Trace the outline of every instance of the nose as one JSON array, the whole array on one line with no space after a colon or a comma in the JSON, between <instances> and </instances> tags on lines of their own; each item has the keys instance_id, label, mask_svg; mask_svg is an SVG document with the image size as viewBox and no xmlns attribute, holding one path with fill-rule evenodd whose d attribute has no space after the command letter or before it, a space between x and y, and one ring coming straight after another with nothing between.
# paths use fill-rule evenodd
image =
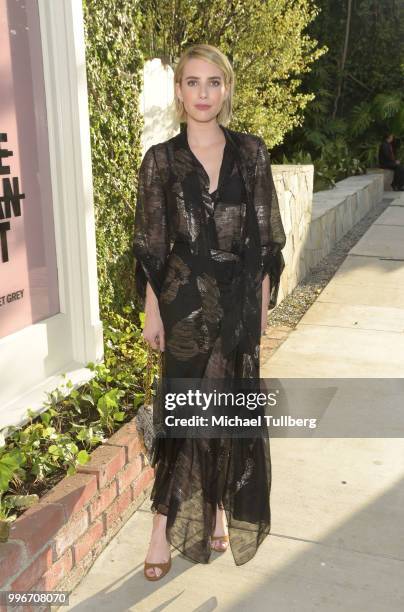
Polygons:
<instances>
[{"instance_id":1,"label":"nose","mask_svg":"<svg viewBox=\"0 0 404 612\"><path fill-rule=\"evenodd\" d=\"M207 96L206 90L206 86L202 85L201 84L200 93L199 91L199 96L201 99L205 99Z\"/></svg>"}]
</instances>

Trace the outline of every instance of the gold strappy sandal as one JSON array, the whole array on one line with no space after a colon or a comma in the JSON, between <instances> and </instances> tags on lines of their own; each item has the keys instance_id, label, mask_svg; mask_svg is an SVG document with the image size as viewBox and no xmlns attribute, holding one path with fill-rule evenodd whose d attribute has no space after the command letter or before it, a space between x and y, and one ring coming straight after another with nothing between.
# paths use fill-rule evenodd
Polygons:
<instances>
[{"instance_id":1,"label":"gold strappy sandal","mask_svg":"<svg viewBox=\"0 0 404 612\"><path fill-rule=\"evenodd\" d=\"M171 553L168 561L164 563L160 563L144 562L144 575L147 580L152 581L156 581L161 579L167 574L171 567ZM147 570L156 567L162 570L162 572L159 576L153 575L155 576L149 576L146 572Z\"/></svg>"},{"instance_id":2,"label":"gold strappy sandal","mask_svg":"<svg viewBox=\"0 0 404 612\"><path fill-rule=\"evenodd\" d=\"M220 553L224 552L228 549L229 541L229 535L214 536L212 535L210 536L211 542L211 549L215 551ZM217 541L216 540L220 541L220 543L227 543L226 547L222 548L217 548L212 545L213 541Z\"/></svg>"}]
</instances>

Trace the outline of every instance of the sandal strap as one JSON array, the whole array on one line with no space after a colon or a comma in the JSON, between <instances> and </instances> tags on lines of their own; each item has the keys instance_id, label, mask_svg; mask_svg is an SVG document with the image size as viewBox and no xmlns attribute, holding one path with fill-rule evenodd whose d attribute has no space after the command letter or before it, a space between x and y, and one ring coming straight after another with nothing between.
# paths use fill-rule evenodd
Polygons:
<instances>
[{"instance_id":1,"label":"sandal strap","mask_svg":"<svg viewBox=\"0 0 404 612\"><path fill-rule=\"evenodd\" d=\"M158 563L144 562L145 568L145 569L149 569L153 567L156 567L164 569L169 565L170 561L169 559L167 562L163 563Z\"/></svg>"},{"instance_id":2,"label":"sandal strap","mask_svg":"<svg viewBox=\"0 0 404 612\"><path fill-rule=\"evenodd\" d=\"M212 540L218 540L229 541L229 535L224 535L220 536L210 536Z\"/></svg>"}]
</instances>

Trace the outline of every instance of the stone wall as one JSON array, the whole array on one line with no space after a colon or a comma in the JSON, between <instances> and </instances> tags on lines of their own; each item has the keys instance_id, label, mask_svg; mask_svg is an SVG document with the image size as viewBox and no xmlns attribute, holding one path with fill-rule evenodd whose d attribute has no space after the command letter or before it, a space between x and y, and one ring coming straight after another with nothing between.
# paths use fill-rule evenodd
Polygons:
<instances>
[{"instance_id":1,"label":"stone wall","mask_svg":"<svg viewBox=\"0 0 404 612\"><path fill-rule=\"evenodd\" d=\"M272 172L278 197L281 215L287 239L283 252L286 266L282 276L278 297L278 302L288 295L308 271L304 248L308 238L312 210L314 165L278 165L272 164Z\"/></svg>"},{"instance_id":2,"label":"stone wall","mask_svg":"<svg viewBox=\"0 0 404 612\"><path fill-rule=\"evenodd\" d=\"M312 193L314 167L310 165L272 165L272 171L287 239L283 253L286 265L281 281L278 299L280 301L294 289L300 280L330 252L335 244L372 208L383 198L384 178L382 173L376 173L350 177L338 182L333 189Z\"/></svg>"}]
</instances>

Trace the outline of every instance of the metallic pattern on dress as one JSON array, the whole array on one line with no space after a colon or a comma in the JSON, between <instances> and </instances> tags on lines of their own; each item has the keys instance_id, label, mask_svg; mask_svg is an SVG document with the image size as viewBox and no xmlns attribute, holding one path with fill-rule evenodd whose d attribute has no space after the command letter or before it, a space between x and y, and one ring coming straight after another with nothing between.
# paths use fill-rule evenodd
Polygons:
<instances>
[{"instance_id":1,"label":"metallic pattern on dress","mask_svg":"<svg viewBox=\"0 0 404 612\"><path fill-rule=\"evenodd\" d=\"M154 145L147 151L140 167L135 222L134 246L136 288L142 301L148 280L158 298L165 334L165 346L162 378L199 378L205 383L218 377L226 382L241 379L260 379L261 281L266 273L270 274L271 290L270 307L274 305L284 264L281 252L286 240L271 170L269 155L264 142L259 136L235 131L221 126L226 140L217 188L209 194L209 176L189 147L186 129L168 140ZM159 438L155 440L151 464L155 469L155 479L150 496L152 512L167 514L167 537L171 544L189 559L203 563L209 562L211 552L209 538L215 523L216 506L223 504L227 517L231 551L236 564L240 565L250 560L270 531L271 521L270 505L271 467L269 440L261 438ZM155 397L154 416L163 414L161 388Z\"/></svg>"}]
</instances>

